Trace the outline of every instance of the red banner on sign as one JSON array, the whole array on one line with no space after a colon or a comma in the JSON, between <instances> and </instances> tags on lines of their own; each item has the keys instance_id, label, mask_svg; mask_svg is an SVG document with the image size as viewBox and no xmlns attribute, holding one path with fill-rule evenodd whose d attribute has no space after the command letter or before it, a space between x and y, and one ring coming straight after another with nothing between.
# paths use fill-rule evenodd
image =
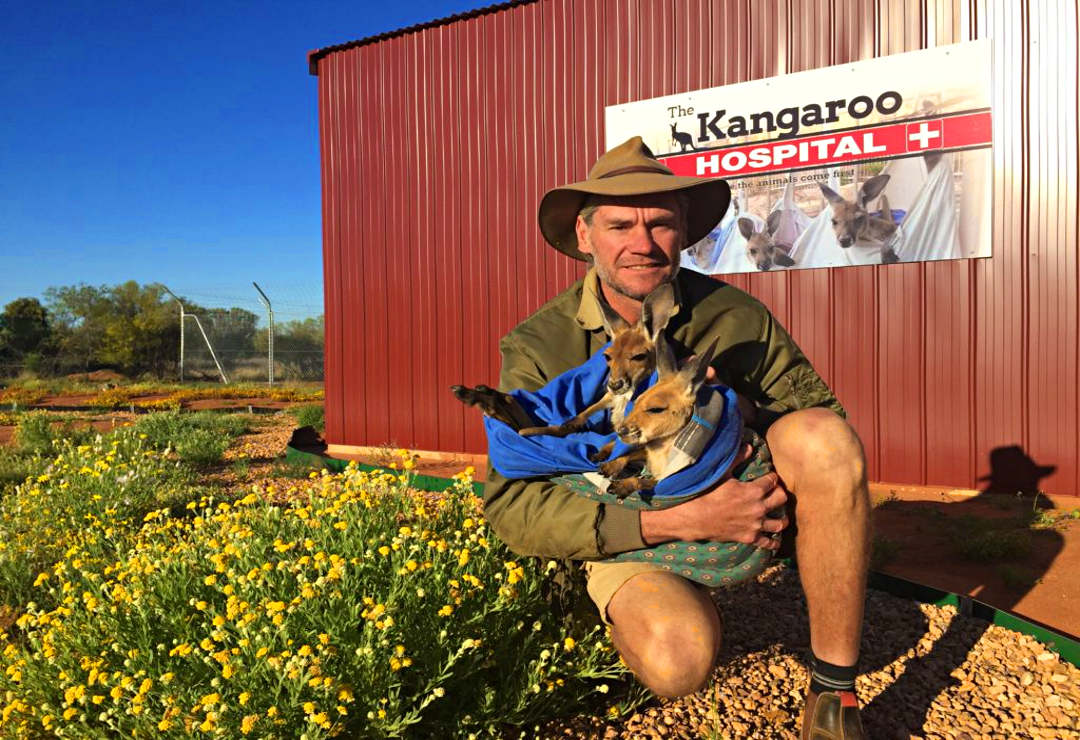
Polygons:
<instances>
[{"instance_id":1,"label":"red banner on sign","mask_svg":"<svg viewBox=\"0 0 1080 740\"><path fill-rule=\"evenodd\" d=\"M990 111L982 111L911 122L892 123L812 136L777 140L711 150L661 159L675 174L702 177L734 177L810 168L820 168L874 159L886 159L935 150L978 148L991 145L992 128Z\"/></svg>"}]
</instances>

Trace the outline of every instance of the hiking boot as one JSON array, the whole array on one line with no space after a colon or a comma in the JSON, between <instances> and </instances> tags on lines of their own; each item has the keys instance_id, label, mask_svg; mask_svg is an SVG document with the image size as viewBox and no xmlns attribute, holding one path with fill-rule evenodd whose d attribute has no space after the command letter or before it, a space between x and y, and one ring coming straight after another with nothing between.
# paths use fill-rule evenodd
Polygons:
<instances>
[{"instance_id":1,"label":"hiking boot","mask_svg":"<svg viewBox=\"0 0 1080 740\"><path fill-rule=\"evenodd\" d=\"M854 693L849 691L815 693L808 692L802 720L801 740L865 740L866 736L862 727L857 699Z\"/></svg>"}]
</instances>

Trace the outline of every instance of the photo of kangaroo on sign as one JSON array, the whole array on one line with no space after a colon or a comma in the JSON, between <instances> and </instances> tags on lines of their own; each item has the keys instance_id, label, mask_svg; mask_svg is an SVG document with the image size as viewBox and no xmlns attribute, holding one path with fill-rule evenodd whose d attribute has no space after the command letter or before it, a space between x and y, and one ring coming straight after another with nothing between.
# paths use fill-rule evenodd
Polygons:
<instances>
[{"instance_id":1,"label":"photo of kangaroo on sign","mask_svg":"<svg viewBox=\"0 0 1080 740\"><path fill-rule=\"evenodd\" d=\"M687 251L685 267L707 275L990 257L992 244L990 209L992 153L991 65L990 40L979 40L733 85L611 106L606 109L607 138L611 143L637 132L676 175L725 178L735 195L722 223Z\"/></svg>"}]
</instances>

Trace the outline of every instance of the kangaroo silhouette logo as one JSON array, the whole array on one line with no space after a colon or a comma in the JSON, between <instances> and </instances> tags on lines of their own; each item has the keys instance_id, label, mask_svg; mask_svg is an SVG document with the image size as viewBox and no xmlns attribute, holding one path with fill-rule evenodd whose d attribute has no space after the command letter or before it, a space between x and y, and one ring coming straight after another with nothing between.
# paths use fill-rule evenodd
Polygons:
<instances>
[{"instance_id":1,"label":"kangaroo silhouette logo","mask_svg":"<svg viewBox=\"0 0 1080 740\"><path fill-rule=\"evenodd\" d=\"M676 123L671 123L671 132L672 142L677 144L681 147L679 152L686 152L688 147L692 151L697 151L697 149L693 144L693 139L691 134L679 131Z\"/></svg>"}]
</instances>

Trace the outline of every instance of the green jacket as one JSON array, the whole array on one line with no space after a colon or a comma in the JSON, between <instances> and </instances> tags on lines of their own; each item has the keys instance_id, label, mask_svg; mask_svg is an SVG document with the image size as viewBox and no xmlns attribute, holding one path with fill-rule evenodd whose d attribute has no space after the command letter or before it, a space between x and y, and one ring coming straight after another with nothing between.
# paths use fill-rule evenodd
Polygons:
<instances>
[{"instance_id":1,"label":"green jacket","mask_svg":"<svg viewBox=\"0 0 1080 740\"><path fill-rule=\"evenodd\" d=\"M665 333L677 357L701 353L719 336L714 365L719 380L763 409L756 429L763 434L769 421L790 410L823 406L844 414L838 401L782 326L760 302L735 287L688 270L680 270L675 283L677 307ZM598 559L643 546L638 511L591 502L556 484L541 479L507 480L490 467L484 493L485 515L501 539L518 554L555 558ZM537 390L553 377L583 363L608 341L602 326L596 273L591 268L585 277L547 303L500 340L502 363L499 387L504 391L515 389Z\"/></svg>"}]
</instances>

